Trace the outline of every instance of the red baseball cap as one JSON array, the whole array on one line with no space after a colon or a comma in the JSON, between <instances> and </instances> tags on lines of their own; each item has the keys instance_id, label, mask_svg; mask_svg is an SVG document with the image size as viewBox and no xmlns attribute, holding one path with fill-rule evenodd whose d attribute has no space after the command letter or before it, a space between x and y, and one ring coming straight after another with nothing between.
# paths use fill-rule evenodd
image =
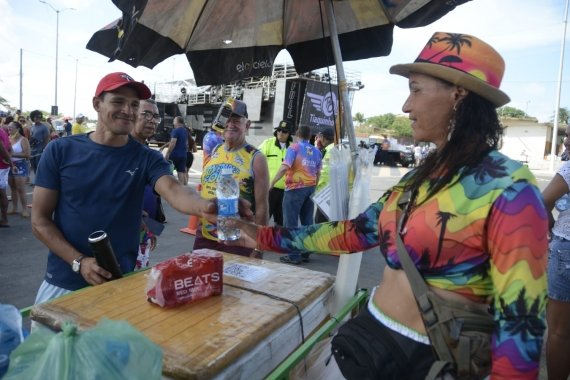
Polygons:
<instances>
[{"instance_id":1,"label":"red baseball cap","mask_svg":"<svg viewBox=\"0 0 570 380\"><path fill-rule=\"evenodd\" d=\"M137 92L139 99L149 99L152 95L150 90L144 83L135 81L132 77L125 73L121 72L117 72L108 74L101 79L97 87L96 91L95 96L100 96L104 92L109 92L115 90L124 86L128 86L132 88Z\"/></svg>"}]
</instances>

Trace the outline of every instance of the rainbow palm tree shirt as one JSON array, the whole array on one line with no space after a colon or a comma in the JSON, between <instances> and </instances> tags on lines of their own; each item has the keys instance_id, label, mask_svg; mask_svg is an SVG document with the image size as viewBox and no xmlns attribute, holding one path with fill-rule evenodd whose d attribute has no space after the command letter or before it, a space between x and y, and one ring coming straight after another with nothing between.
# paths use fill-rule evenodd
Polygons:
<instances>
[{"instance_id":1,"label":"rainbow palm tree shirt","mask_svg":"<svg viewBox=\"0 0 570 380\"><path fill-rule=\"evenodd\" d=\"M536 180L528 168L496 151L492 151L475 167L463 167L450 183L431 197L427 196L430 183L423 184L418 191L401 236L412 259L428 285L457 293L476 302L490 303L496 324L492 346L492 378L537 378L545 323L546 291L546 268L548 237L548 218ZM393 269L401 269L394 237L397 230L397 221L402 211L398 206L405 185L414 172L410 172L355 219L294 228L264 227L258 231L258 248L280 252L298 251L309 252L348 253L362 251L378 246L388 265Z\"/></svg>"}]
</instances>

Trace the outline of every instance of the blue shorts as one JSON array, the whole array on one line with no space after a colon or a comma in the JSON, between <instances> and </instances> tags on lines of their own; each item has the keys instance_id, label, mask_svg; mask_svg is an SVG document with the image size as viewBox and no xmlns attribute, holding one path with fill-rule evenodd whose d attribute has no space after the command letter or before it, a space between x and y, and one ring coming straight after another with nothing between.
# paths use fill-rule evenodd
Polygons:
<instances>
[{"instance_id":1,"label":"blue shorts","mask_svg":"<svg viewBox=\"0 0 570 380\"><path fill-rule=\"evenodd\" d=\"M27 160L17 160L19 161L14 161L14 164L17 169L14 171L10 171L9 175L15 177L28 177L29 175L29 168Z\"/></svg>"},{"instance_id":2,"label":"blue shorts","mask_svg":"<svg viewBox=\"0 0 570 380\"><path fill-rule=\"evenodd\" d=\"M548 280L548 296L552 299L563 302L570 302L570 241L552 234L552 238L549 245L548 262L547 276Z\"/></svg>"}]
</instances>

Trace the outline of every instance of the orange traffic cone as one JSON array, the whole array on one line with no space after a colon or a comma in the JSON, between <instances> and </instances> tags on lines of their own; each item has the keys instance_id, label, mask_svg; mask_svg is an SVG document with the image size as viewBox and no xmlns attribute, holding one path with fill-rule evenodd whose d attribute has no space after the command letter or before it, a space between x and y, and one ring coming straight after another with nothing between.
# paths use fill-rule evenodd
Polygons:
<instances>
[{"instance_id":1,"label":"orange traffic cone","mask_svg":"<svg viewBox=\"0 0 570 380\"><path fill-rule=\"evenodd\" d=\"M195 236L196 234L199 218L199 217L194 215L190 215L188 221L188 223L187 227L181 228L180 231L181 232L193 235ZM196 188L196 192L200 192L202 187L199 183Z\"/></svg>"}]
</instances>

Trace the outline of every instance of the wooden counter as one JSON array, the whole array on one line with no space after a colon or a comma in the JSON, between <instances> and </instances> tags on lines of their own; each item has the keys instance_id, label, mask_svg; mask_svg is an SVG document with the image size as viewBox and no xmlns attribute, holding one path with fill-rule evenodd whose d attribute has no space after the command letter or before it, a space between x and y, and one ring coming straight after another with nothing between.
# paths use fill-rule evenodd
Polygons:
<instances>
[{"instance_id":1,"label":"wooden counter","mask_svg":"<svg viewBox=\"0 0 570 380\"><path fill-rule=\"evenodd\" d=\"M301 322L294 304L301 310L305 338L329 316L328 306L331 301L334 276L289 265L280 264L224 253L224 268L243 269L262 274L261 278L253 282L224 274L224 294L171 309L164 309L147 302L144 290L146 285L145 271L99 286L86 288L50 302L34 306L31 312L32 319L57 330L63 321L70 320L78 324L81 329L92 327L103 317L116 320L126 320L164 349L163 374L170 378L201 379L221 378L228 379L262 379L301 343Z\"/></svg>"}]
</instances>

